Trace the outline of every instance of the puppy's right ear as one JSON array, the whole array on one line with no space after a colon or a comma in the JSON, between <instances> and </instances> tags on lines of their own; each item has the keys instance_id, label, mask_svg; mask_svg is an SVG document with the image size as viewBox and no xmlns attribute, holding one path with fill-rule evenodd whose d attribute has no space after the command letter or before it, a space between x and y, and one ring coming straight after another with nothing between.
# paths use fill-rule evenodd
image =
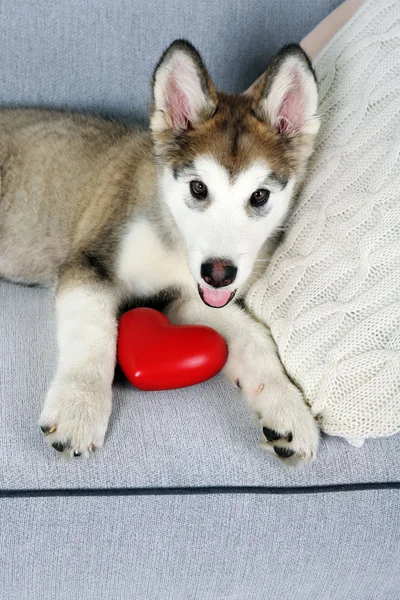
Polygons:
<instances>
[{"instance_id":1,"label":"puppy's right ear","mask_svg":"<svg viewBox=\"0 0 400 600\"><path fill-rule=\"evenodd\" d=\"M197 124L210 118L215 112L217 105L217 93L198 52L190 43L184 40L175 40L167 49L162 56L154 72L152 83L153 97L153 103L150 121L151 130L155 133L160 133L167 130L186 130L194 128Z\"/></svg>"}]
</instances>

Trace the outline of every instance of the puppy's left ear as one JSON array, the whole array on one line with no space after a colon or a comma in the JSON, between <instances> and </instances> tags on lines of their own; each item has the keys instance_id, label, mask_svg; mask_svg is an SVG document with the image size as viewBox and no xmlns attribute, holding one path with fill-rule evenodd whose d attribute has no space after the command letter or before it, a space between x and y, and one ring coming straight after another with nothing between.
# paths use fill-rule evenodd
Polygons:
<instances>
[{"instance_id":1,"label":"puppy's left ear","mask_svg":"<svg viewBox=\"0 0 400 600\"><path fill-rule=\"evenodd\" d=\"M217 106L217 93L200 56L196 49L188 42L184 40L176 40L167 49L162 56L154 72L152 84L153 90L153 104L151 114L150 123L153 133L160 133L167 130L187 130L208 119L214 114Z\"/></svg>"},{"instance_id":2,"label":"puppy's left ear","mask_svg":"<svg viewBox=\"0 0 400 600\"><path fill-rule=\"evenodd\" d=\"M282 49L275 57L264 75L260 77L245 94L253 98L253 109L255 114L259 119L270 123L274 129L284 136L293 137L299 134L306 134L315 136L319 129L319 119L317 115L318 99L318 93L316 79L309 59L300 46L293 44Z\"/></svg>"}]
</instances>

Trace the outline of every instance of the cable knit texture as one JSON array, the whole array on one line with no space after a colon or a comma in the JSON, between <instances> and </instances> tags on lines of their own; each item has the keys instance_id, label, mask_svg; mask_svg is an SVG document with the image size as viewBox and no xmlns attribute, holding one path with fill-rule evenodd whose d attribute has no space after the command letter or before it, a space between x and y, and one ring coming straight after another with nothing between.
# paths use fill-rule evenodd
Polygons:
<instances>
[{"instance_id":1,"label":"cable knit texture","mask_svg":"<svg viewBox=\"0 0 400 600\"><path fill-rule=\"evenodd\" d=\"M264 278L255 285L248 296L248 306L263 321L269 325L288 373L302 389L324 431L328 434L360 439L391 435L400 430L400 65L400 0L367 0L353 17L336 35L316 59L315 67L319 83L321 127L306 183L289 221L285 237L275 253Z\"/></svg>"}]
</instances>

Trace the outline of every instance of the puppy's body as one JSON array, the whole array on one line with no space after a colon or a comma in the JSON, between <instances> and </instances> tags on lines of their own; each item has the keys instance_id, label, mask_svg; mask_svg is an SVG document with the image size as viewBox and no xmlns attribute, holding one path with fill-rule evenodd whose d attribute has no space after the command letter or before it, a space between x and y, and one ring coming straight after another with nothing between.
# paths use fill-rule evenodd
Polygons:
<instances>
[{"instance_id":1,"label":"puppy's body","mask_svg":"<svg viewBox=\"0 0 400 600\"><path fill-rule=\"evenodd\" d=\"M100 249L105 269L115 252L116 234L132 214L135 206L143 210L145 194L154 197L156 192L156 176L152 153L150 136L101 119L79 115L43 111L1 110L0 115L0 141L1 187L0 220L1 226L0 249L0 270L5 277L32 283L50 284L56 281L62 266L86 252L94 245L93 251L98 257ZM147 191L139 189L142 182L146 182ZM156 204L150 203L149 210Z\"/></svg>"},{"instance_id":2,"label":"puppy's body","mask_svg":"<svg viewBox=\"0 0 400 600\"><path fill-rule=\"evenodd\" d=\"M39 424L55 449L74 455L86 454L103 443L111 406L111 384L115 360L117 306L130 297L145 298L171 288L178 296L167 312L174 322L205 323L222 332L229 344L229 359L224 371L245 392L263 427L269 449L290 462L313 458L318 442L318 430L297 389L286 378L267 330L230 301L243 295L265 265L273 235L286 216L293 193L301 180L318 126L314 118L315 101L306 106L308 87L312 88L305 59L294 47L286 57L278 57L267 79L247 96L232 97L215 91L196 51L189 45L178 41L165 53L155 73L152 134L93 117L37 110L2 110L0 114L0 276L16 281L51 286L56 290L60 358L57 373L45 403ZM285 70L285 60L296 74L284 73L274 88L275 72ZM293 109L296 98L289 85L299 86L302 96ZM276 110L276 126L263 114ZM279 93L285 97L279 112Z\"/></svg>"}]
</instances>

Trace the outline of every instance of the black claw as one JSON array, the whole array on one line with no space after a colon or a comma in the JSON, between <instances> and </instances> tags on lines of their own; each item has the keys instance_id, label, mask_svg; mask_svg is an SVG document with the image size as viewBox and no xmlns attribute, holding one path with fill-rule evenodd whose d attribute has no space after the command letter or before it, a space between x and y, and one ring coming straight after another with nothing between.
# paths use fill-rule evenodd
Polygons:
<instances>
[{"instance_id":1,"label":"black claw","mask_svg":"<svg viewBox=\"0 0 400 600\"><path fill-rule=\"evenodd\" d=\"M56 442L52 444L52 447L59 452L63 452L66 446L60 442Z\"/></svg>"},{"instance_id":2,"label":"black claw","mask_svg":"<svg viewBox=\"0 0 400 600\"><path fill-rule=\"evenodd\" d=\"M73 455L74 457L78 457L82 455L81 454L79 451L74 451Z\"/></svg>"},{"instance_id":3,"label":"black claw","mask_svg":"<svg viewBox=\"0 0 400 600\"><path fill-rule=\"evenodd\" d=\"M48 434L51 428L50 426L40 426L41 430L44 434Z\"/></svg>"},{"instance_id":4,"label":"black claw","mask_svg":"<svg viewBox=\"0 0 400 600\"><path fill-rule=\"evenodd\" d=\"M292 442L293 438L293 436L291 432L290 431L287 437L288 442Z\"/></svg>"},{"instance_id":5,"label":"black claw","mask_svg":"<svg viewBox=\"0 0 400 600\"><path fill-rule=\"evenodd\" d=\"M287 449L288 448L274 446L274 450L276 454L282 458L287 458L291 457L294 453L294 451Z\"/></svg>"},{"instance_id":6,"label":"black claw","mask_svg":"<svg viewBox=\"0 0 400 600\"><path fill-rule=\"evenodd\" d=\"M263 430L263 432L267 440L271 442L271 441L275 441L280 439L284 437L283 435L279 433L274 430L264 427Z\"/></svg>"}]
</instances>

